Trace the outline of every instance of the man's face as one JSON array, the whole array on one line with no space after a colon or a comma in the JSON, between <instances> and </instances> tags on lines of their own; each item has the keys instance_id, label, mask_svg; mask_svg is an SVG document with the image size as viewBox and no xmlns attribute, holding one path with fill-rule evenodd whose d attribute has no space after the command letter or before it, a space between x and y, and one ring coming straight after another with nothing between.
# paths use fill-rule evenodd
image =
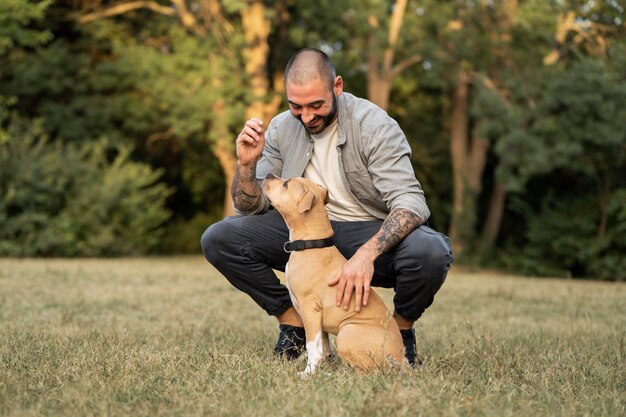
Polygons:
<instances>
[{"instance_id":1,"label":"man's face","mask_svg":"<svg viewBox=\"0 0 626 417\"><path fill-rule=\"evenodd\" d=\"M327 83L319 79L304 85L300 85L289 82L285 86L291 114L299 120L310 134L319 134L334 121L337 115L337 100L336 95L341 94L342 89L341 78L337 77L335 85L331 91Z\"/></svg>"}]
</instances>

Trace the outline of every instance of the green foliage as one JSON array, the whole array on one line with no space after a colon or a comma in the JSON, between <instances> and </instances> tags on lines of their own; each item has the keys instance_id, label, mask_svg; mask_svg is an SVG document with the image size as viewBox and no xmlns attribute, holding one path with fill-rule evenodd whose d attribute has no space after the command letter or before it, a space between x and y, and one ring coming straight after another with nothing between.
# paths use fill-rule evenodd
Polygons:
<instances>
[{"instance_id":1,"label":"green foliage","mask_svg":"<svg viewBox=\"0 0 626 417\"><path fill-rule=\"evenodd\" d=\"M196 37L177 25L172 25L171 19L155 16L149 26L135 28L123 19L113 20L104 19L76 29L80 34L79 40L60 36L46 47L14 57L10 62L6 83L0 83L0 93L20 97L14 107L24 117L41 119L45 130L54 138L73 143L95 142L104 135L116 146L129 147L132 151L132 159L150 163L153 167L165 169L162 179L176 193L168 201L169 206L183 222L198 213L210 212L216 207L221 207L224 193L223 176L216 158L210 153L214 138L213 126L217 120L239 128L243 122L245 102L242 92L246 82L235 58L220 55L213 39ZM213 105L218 100L223 100L226 116L214 114Z\"/></svg>"},{"instance_id":2,"label":"green foliage","mask_svg":"<svg viewBox=\"0 0 626 417\"><path fill-rule=\"evenodd\" d=\"M626 132L623 127L626 116L626 83L614 77L607 65L597 60L582 58L563 70L557 68L545 71L540 90L534 90L535 97L526 98L535 103L529 111L518 113L519 118L508 134L504 135L497 145L496 150L500 158L499 175L511 190L518 191L533 177L560 170L597 177L600 183L615 184L614 176L624 169L626 162Z\"/></svg>"},{"instance_id":3,"label":"green foliage","mask_svg":"<svg viewBox=\"0 0 626 417\"><path fill-rule=\"evenodd\" d=\"M527 210L524 214L527 219L526 237L527 241L523 249L509 249L509 254L504 257L509 268L532 275L570 277L585 277L613 281L626 281L626 214L626 188L621 188L612 195L608 207L608 232L600 237L598 233L598 224L599 220L597 200L588 196L565 195L557 196L553 195L546 197L538 211Z\"/></svg>"},{"instance_id":4,"label":"green foliage","mask_svg":"<svg viewBox=\"0 0 626 417\"><path fill-rule=\"evenodd\" d=\"M234 85L242 84L241 80L230 75L237 71L226 60L210 58L211 46L208 42L192 37L177 26L167 25L155 21L152 36L163 36L162 44L146 45L124 25L99 22L84 35L83 44L70 43L65 39L59 39L49 45L13 60L6 86L0 87L6 94L19 96L18 109L25 115L42 119L48 131L69 141L95 140L104 134L121 144L129 137L143 138L166 131L179 138L205 138L212 117L211 106L218 98L232 101ZM92 53L93 43L102 49L100 54ZM234 106L228 110L241 112L241 107Z\"/></svg>"},{"instance_id":5,"label":"green foliage","mask_svg":"<svg viewBox=\"0 0 626 417\"><path fill-rule=\"evenodd\" d=\"M171 214L163 207L170 192L164 185L157 183L161 173L143 164L130 161L128 149L107 147L105 141L83 146L49 141L39 125L14 122L9 128L10 139L0 146L0 255L9 256L87 256L140 254L145 253L158 244L162 236L162 225Z\"/></svg>"},{"instance_id":6,"label":"green foliage","mask_svg":"<svg viewBox=\"0 0 626 417\"><path fill-rule=\"evenodd\" d=\"M27 26L31 23L42 19L46 10L52 2L52 0L45 0L35 3L28 0L2 0L0 3L0 56L8 50L17 45L32 47L43 44L51 39L51 32L48 30L41 30Z\"/></svg>"},{"instance_id":7,"label":"green foliage","mask_svg":"<svg viewBox=\"0 0 626 417\"><path fill-rule=\"evenodd\" d=\"M527 223L523 241L503 256L508 266L535 275L569 276L625 281L626 262L623 255L626 249L625 219L623 211L626 204L626 132L623 126L626 119L626 83L616 75L620 60L605 62L582 57L563 68L552 68L545 71L543 77L537 77L538 87L519 91L528 95L523 99L534 104L527 112L517 107L511 114L511 130L501 138L496 147L499 158L498 174L510 190L516 192L525 202L520 213ZM599 226L604 220L606 225L605 231ZM533 207L533 201L540 202L540 207ZM537 181L544 183L537 188Z\"/></svg>"},{"instance_id":8,"label":"green foliage","mask_svg":"<svg viewBox=\"0 0 626 417\"><path fill-rule=\"evenodd\" d=\"M1 144L8 140L8 132L4 129L3 124L4 126L5 121L9 119L10 111L10 107L15 104L17 98L13 97L8 98L0 95L0 144Z\"/></svg>"},{"instance_id":9,"label":"green foliage","mask_svg":"<svg viewBox=\"0 0 626 417\"><path fill-rule=\"evenodd\" d=\"M82 14L101 11L113 3L24 0L0 0L0 122L1 174L0 254L87 255L145 252L151 248L166 252L198 251L197 239L207 225L220 218L226 185L219 161L212 153L216 140L229 136L234 140L244 121L246 109L254 98L246 68L249 43L241 17L249 1L187 2L199 25L194 31L178 17L143 8L81 24L76 18ZM425 191L432 213L431 224L444 232L449 222L453 192L450 161L451 93L461 69L473 78L469 92L469 137L477 135L490 141L491 146L475 208L464 213L468 235L477 235L486 216L492 184L505 184L508 194L500 242L506 239L525 257L507 262L530 273L621 278L618 252L623 250L623 203L626 151L626 49L624 33L625 10L616 2L533 0L514 2L439 0L409 0L394 54L394 66L409 58L422 57L394 77L388 112L399 121L413 148L412 162ZM269 30L268 86L273 84L292 52L305 46L317 46L331 55L349 92L366 97L370 54L383 58L394 1L384 0L313 2L296 0L263 2ZM559 49L561 61L546 69L541 60L552 51L559 14L575 11L580 32L571 31ZM17 113L26 124L9 126L9 113ZM563 216L568 205L581 211L574 216ZM167 222L163 204L175 214ZM170 0L157 3L178 10ZM497 244L496 255L510 255ZM220 11L206 9L209 3L220 6ZM516 3L515 15L504 6Z\"/></svg>"},{"instance_id":10,"label":"green foliage","mask_svg":"<svg viewBox=\"0 0 626 417\"><path fill-rule=\"evenodd\" d=\"M179 218L167 224L161 244L157 248L158 253L177 254L198 254L200 246L200 237L207 227L216 222L221 220L223 216L222 207L214 207L212 212L207 214L202 212L198 213L192 218L188 220Z\"/></svg>"}]
</instances>

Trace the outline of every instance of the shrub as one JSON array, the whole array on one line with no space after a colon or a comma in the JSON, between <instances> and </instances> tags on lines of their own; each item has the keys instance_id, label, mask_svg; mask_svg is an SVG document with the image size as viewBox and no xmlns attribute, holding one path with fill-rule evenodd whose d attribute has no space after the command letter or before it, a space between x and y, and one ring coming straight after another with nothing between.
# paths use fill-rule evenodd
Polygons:
<instances>
[{"instance_id":1,"label":"shrub","mask_svg":"<svg viewBox=\"0 0 626 417\"><path fill-rule=\"evenodd\" d=\"M626 259L623 255L626 251L626 189L620 188L613 193L608 208L608 225L606 233L600 237L598 233L598 216L592 214L598 212L597 199L586 197L563 196L558 198L547 198L539 212L528 218L527 242L518 259L516 267L527 273L535 275L582 277L614 281L626 281Z\"/></svg>"},{"instance_id":2,"label":"shrub","mask_svg":"<svg viewBox=\"0 0 626 417\"><path fill-rule=\"evenodd\" d=\"M164 222L171 216L165 208L165 202L170 193L166 186L157 182L161 174L144 164L130 161L128 148L110 148L104 141L81 146L49 141L37 123L12 122L8 130L8 140L0 145L0 256L107 256L145 253L158 244L162 236Z\"/></svg>"}]
</instances>

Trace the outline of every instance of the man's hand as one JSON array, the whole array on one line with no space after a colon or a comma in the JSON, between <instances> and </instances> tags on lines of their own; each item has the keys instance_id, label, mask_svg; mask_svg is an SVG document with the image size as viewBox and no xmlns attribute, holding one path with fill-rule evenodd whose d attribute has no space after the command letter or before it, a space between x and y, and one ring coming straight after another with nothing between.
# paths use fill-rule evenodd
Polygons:
<instances>
[{"instance_id":1,"label":"man's hand","mask_svg":"<svg viewBox=\"0 0 626 417\"><path fill-rule=\"evenodd\" d=\"M250 118L246 123L236 140L236 151L238 160L238 164L234 179L231 188L231 193L234 205L236 209L244 213L249 213L257 208L261 199L261 191L256 182L256 164L263 152L265 143L264 135L263 122L257 118Z\"/></svg>"},{"instance_id":2,"label":"man's hand","mask_svg":"<svg viewBox=\"0 0 626 417\"><path fill-rule=\"evenodd\" d=\"M370 286L374 272L374 262L377 257L394 247L412 231L424 222L414 213L405 209L400 208L392 210L383 223L380 230L355 253L351 259L346 262L340 272L327 283L331 286L337 285L337 306L348 310L353 290L356 296L355 311L360 311L362 305L366 305L369 298Z\"/></svg>"},{"instance_id":3,"label":"man's hand","mask_svg":"<svg viewBox=\"0 0 626 417\"><path fill-rule=\"evenodd\" d=\"M362 306L367 305L370 293L370 284L372 280L374 272L374 266L373 261L366 251L359 249L354 256L345 263L341 271L336 274L328 283L329 286L337 285L336 305L343 308L344 310L348 310L353 291L355 294L355 311L359 312Z\"/></svg>"},{"instance_id":4,"label":"man's hand","mask_svg":"<svg viewBox=\"0 0 626 417\"><path fill-rule=\"evenodd\" d=\"M257 162L263 151L265 142L264 135L263 121L257 118L250 118L245 124L242 130L236 140L236 152L240 165L247 166Z\"/></svg>"}]
</instances>

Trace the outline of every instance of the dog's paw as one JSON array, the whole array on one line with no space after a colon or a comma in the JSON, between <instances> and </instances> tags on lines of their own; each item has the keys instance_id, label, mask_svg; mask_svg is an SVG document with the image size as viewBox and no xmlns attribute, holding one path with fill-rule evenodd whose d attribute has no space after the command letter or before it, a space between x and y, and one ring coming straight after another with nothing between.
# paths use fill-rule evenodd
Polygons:
<instances>
[{"instance_id":1,"label":"dog's paw","mask_svg":"<svg viewBox=\"0 0 626 417\"><path fill-rule=\"evenodd\" d=\"M310 376L315 373L315 367L313 367L309 365L307 365L307 367L302 371L298 373L299 377L303 379L304 379Z\"/></svg>"}]
</instances>

